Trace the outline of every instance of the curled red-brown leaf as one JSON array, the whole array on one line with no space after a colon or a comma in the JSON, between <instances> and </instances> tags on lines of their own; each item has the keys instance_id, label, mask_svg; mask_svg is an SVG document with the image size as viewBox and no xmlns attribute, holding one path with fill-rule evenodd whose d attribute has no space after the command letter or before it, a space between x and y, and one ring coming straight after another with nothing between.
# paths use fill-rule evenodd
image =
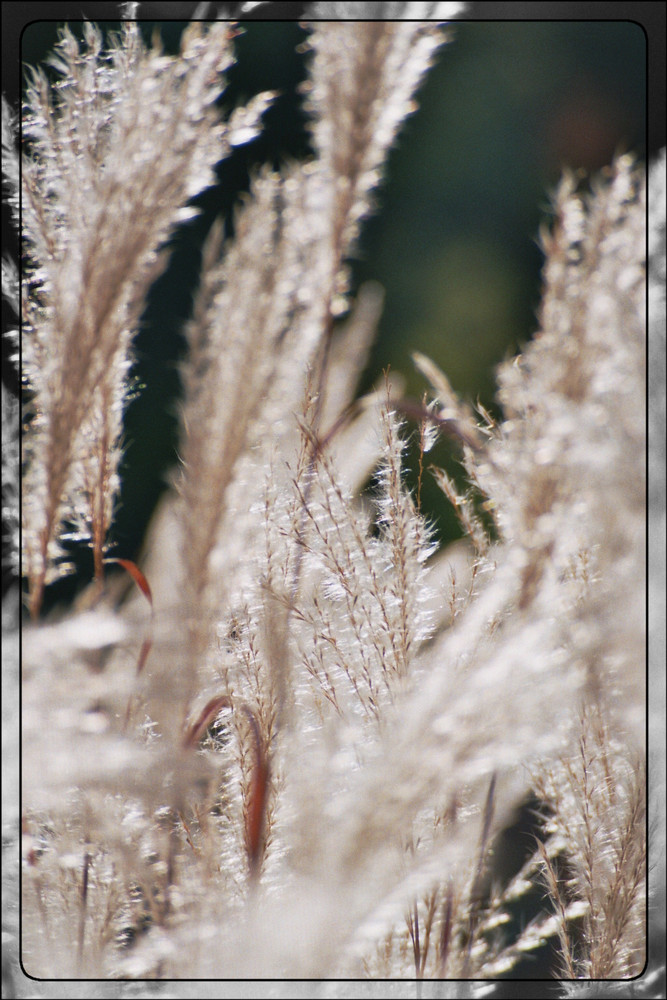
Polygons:
<instances>
[{"instance_id":1,"label":"curled red-brown leaf","mask_svg":"<svg viewBox=\"0 0 667 1000\"><path fill-rule=\"evenodd\" d=\"M128 572L149 602L152 609L153 605L152 591L149 584L144 574L134 562L130 560L119 558L108 558L104 560L105 564L111 563L118 564Z\"/></svg>"},{"instance_id":2,"label":"curled red-brown leaf","mask_svg":"<svg viewBox=\"0 0 667 1000\"><path fill-rule=\"evenodd\" d=\"M152 648L153 641L150 635L143 640L137 661L136 670L136 674L139 675L143 669Z\"/></svg>"},{"instance_id":3,"label":"curled red-brown leaf","mask_svg":"<svg viewBox=\"0 0 667 1000\"><path fill-rule=\"evenodd\" d=\"M270 773L268 756L265 750L256 718L247 706L242 706L250 723L253 739L254 761L245 810L245 830L250 877L255 879L260 869L264 848L264 832Z\"/></svg>"},{"instance_id":4,"label":"curled red-brown leaf","mask_svg":"<svg viewBox=\"0 0 667 1000\"><path fill-rule=\"evenodd\" d=\"M220 695L210 699L204 707L195 721L186 731L183 741L184 748L194 748L198 743L208 728L223 708L233 708L231 699L226 695Z\"/></svg>"},{"instance_id":5,"label":"curled red-brown leaf","mask_svg":"<svg viewBox=\"0 0 667 1000\"><path fill-rule=\"evenodd\" d=\"M269 757L264 746L258 722L254 714L246 705L241 705L242 709L249 722L252 738L253 764L244 806L245 840L250 876L255 879L260 868L264 850L264 833L267 801L270 781ZM187 728L183 740L183 748L194 749L222 709L233 709L232 699L226 695L219 695L210 699L201 711L195 721Z\"/></svg>"},{"instance_id":6,"label":"curled red-brown leaf","mask_svg":"<svg viewBox=\"0 0 667 1000\"><path fill-rule=\"evenodd\" d=\"M151 622L154 610L152 592L148 581L143 573L133 561L120 558L111 557L104 560L105 563L109 563L118 564L130 574L136 584L145 596L151 607ZM149 656L153 643L152 634L150 634L143 640L137 661L136 670L137 676L141 673ZM126 722L129 718L130 704L128 702L128 710Z\"/></svg>"}]
</instances>

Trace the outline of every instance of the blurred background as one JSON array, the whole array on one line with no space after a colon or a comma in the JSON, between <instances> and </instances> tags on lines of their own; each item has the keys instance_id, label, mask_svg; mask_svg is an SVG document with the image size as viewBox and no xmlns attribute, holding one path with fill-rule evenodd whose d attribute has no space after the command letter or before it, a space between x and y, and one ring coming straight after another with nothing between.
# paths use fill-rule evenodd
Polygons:
<instances>
[{"instance_id":1,"label":"blurred background","mask_svg":"<svg viewBox=\"0 0 667 1000\"><path fill-rule=\"evenodd\" d=\"M470 5L464 21L456 21L418 95L418 110L406 123L391 154L374 216L367 221L352 269L354 288L367 279L381 282L387 294L378 339L360 389L367 389L388 365L408 378L408 393L419 396L424 387L411 362L410 353L418 349L439 363L458 392L493 409L496 365L521 349L535 330L542 260L536 237L541 223L549 220L550 197L565 166L595 174L619 152L632 149L642 161L664 143L664 4L483 3ZM279 20L248 20L238 41L238 58L222 101L226 109L267 88L282 94L266 116L262 136L219 166L219 185L197 200L203 215L175 237L171 267L153 289L136 344L138 393L127 410L123 487L114 538L114 555L137 559L149 519L176 459L177 364L183 349L181 331L189 315L199 269L200 245L215 215L228 215L258 164L309 156L308 131L296 90L305 75L307 56L296 52L306 33L294 18L307 15L305 4L261 4L254 14ZM12 7L22 64L42 63L64 20L117 18L117 4L3 4L3 28ZM192 14L196 4L144 3L138 8L147 40L157 25L168 51L176 51L184 19ZM421 504L444 541L459 536L459 527L438 489L425 481ZM22 71L15 56L5 60L5 91L16 107ZM460 468L450 446L443 444L429 457L462 480ZM79 583L91 578L92 561L87 551L77 554ZM68 600L76 580L54 586L50 603ZM647 92L658 127L647 134Z\"/></svg>"}]
</instances>

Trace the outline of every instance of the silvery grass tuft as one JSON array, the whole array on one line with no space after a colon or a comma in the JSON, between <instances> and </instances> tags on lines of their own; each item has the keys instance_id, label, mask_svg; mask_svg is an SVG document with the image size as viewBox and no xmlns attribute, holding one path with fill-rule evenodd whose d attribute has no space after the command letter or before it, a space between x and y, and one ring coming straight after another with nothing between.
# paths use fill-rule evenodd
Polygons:
<instances>
[{"instance_id":1,"label":"silvery grass tuft","mask_svg":"<svg viewBox=\"0 0 667 1000\"><path fill-rule=\"evenodd\" d=\"M230 27L222 22L206 30L194 22L185 32L179 58L166 57L157 45L146 50L135 23L127 21L117 39L103 52L101 32L85 23L83 45L66 29L51 63L60 80L51 88L43 71L35 70L27 90L22 128L27 151L22 163L22 234L31 265L25 274L24 337L25 377L31 393L32 416L26 440L27 466L23 512L23 572L28 582L30 612L38 615L45 585L64 569L60 559L63 527L91 539L97 579L101 579L104 548L116 496L123 408L128 389L132 339L145 304L146 292L165 263L164 246L175 226L194 213L188 202L213 181L213 166L232 149L237 130L253 130L264 100L243 111L243 122L221 123L213 105L220 92L220 76L234 62Z\"/></svg>"},{"instance_id":2,"label":"silvery grass tuft","mask_svg":"<svg viewBox=\"0 0 667 1000\"><path fill-rule=\"evenodd\" d=\"M554 976L577 980L634 978L646 963L645 643L645 178L629 154L618 158L587 194L567 175L554 196L554 224L544 235L544 292L538 331L526 351L498 371L502 420L466 407L431 360L416 356L427 394L423 405L402 399L400 381L389 376L362 400L354 392L381 311L381 291L370 285L351 296L346 265L398 130L444 33L439 23L398 21L310 24L307 94L314 154L309 162L257 173L227 243L216 224L206 241L182 370L181 461L139 567L126 563L140 590L119 612L105 593L105 547L117 492L123 409L131 386L131 347L147 291L164 262L168 239L231 146L252 137L272 95L262 95L223 122L215 104L234 56L228 24L190 25L176 57L144 44L131 21L109 43L89 24L81 44L66 30L54 60L57 84L34 71L24 108L23 227L27 258L22 291L27 394L22 572L33 623L24 634L23 769L24 792L23 963L39 978L494 979L548 941L555 947ZM461 453L470 488L464 493L440 468L431 470L465 528L466 549L440 550L403 476L408 417L416 418L423 466L434 437L445 432ZM95 556L95 601L57 622L38 622L44 588L63 571L62 542L72 532L89 539ZM498 882L493 845L529 792L539 804L540 836L520 871ZM542 900L537 919L518 931L510 916L529 892Z\"/></svg>"}]
</instances>

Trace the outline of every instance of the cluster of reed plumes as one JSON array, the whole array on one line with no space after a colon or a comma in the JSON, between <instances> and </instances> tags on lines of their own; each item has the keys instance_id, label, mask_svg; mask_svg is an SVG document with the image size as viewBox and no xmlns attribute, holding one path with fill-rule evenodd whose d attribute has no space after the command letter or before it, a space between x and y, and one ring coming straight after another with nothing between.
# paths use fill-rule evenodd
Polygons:
<instances>
[{"instance_id":1,"label":"cluster of reed plumes","mask_svg":"<svg viewBox=\"0 0 667 1000\"><path fill-rule=\"evenodd\" d=\"M495 979L549 942L554 952L553 976L583 980L637 977L646 962L645 643L645 179L630 155L620 157L586 194L567 176L554 197L554 225L544 233L544 295L537 333L525 352L498 371L502 421L462 403L432 361L416 356L427 392L423 402L407 401L391 375L361 400L354 393L382 307L374 286L349 294L347 262L381 176L385 157L444 33L435 21L313 22L308 31L311 58L306 96L314 154L310 162L258 173L228 243L215 225L206 243L182 372L180 464L140 564L108 556L135 331L175 226L193 214L192 198L211 182L217 161L256 133L272 95L261 95L223 122L216 102L234 54L229 24L189 24L177 57L145 44L130 20L108 42L88 23L81 43L65 31L55 56L56 86L35 70L25 99L21 221L26 257L22 289L25 410L22 569L31 621L23 636L23 963L28 974L45 979ZM465 493L440 469L431 470L460 517L467 543L441 551L403 478L407 434L419 441L422 468L435 437L444 433L461 454L469 485ZM60 620L39 621L45 588L68 568L62 542L73 535L90 541L96 572L85 604ZM519 871L499 875L497 836L531 794L540 833ZM120 567L138 586L119 608L111 592ZM540 901L538 916L522 929L515 916L530 893Z\"/></svg>"}]
</instances>

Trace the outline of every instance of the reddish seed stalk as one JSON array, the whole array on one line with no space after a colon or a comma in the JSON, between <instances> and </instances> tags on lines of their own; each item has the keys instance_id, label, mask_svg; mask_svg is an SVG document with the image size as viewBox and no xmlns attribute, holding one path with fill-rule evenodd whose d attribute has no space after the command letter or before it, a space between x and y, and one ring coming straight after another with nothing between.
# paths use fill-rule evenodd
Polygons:
<instances>
[{"instance_id":1,"label":"reddish seed stalk","mask_svg":"<svg viewBox=\"0 0 667 1000\"><path fill-rule=\"evenodd\" d=\"M415 900L413 911L412 932L414 957L416 978L421 979L421 955L420 942L419 919L418 906Z\"/></svg>"},{"instance_id":2,"label":"reddish seed stalk","mask_svg":"<svg viewBox=\"0 0 667 1000\"><path fill-rule=\"evenodd\" d=\"M46 555L48 547L48 539L47 528L42 533L40 540L42 568L36 579L30 580L29 587L29 597L28 606L31 619L35 622L39 617L45 588L46 568Z\"/></svg>"},{"instance_id":3,"label":"reddish seed stalk","mask_svg":"<svg viewBox=\"0 0 667 1000\"><path fill-rule=\"evenodd\" d=\"M453 912L453 887L449 883L443 908L439 946L439 975L444 979L449 952L452 934Z\"/></svg>"},{"instance_id":4,"label":"reddish seed stalk","mask_svg":"<svg viewBox=\"0 0 667 1000\"><path fill-rule=\"evenodd\" d=\"M95 578L101 586L104 576L104 546L107 528L104 512L106 495L108 484L108 465L109 441L108 424L104 418L104 428L100 442L99 471L97 487L93 499L93 513L92 534ZM106 407L111 403L107 398L107 392L103 392L104 398L102 404L106 415Z\"/></svg>"}]
</instances>

